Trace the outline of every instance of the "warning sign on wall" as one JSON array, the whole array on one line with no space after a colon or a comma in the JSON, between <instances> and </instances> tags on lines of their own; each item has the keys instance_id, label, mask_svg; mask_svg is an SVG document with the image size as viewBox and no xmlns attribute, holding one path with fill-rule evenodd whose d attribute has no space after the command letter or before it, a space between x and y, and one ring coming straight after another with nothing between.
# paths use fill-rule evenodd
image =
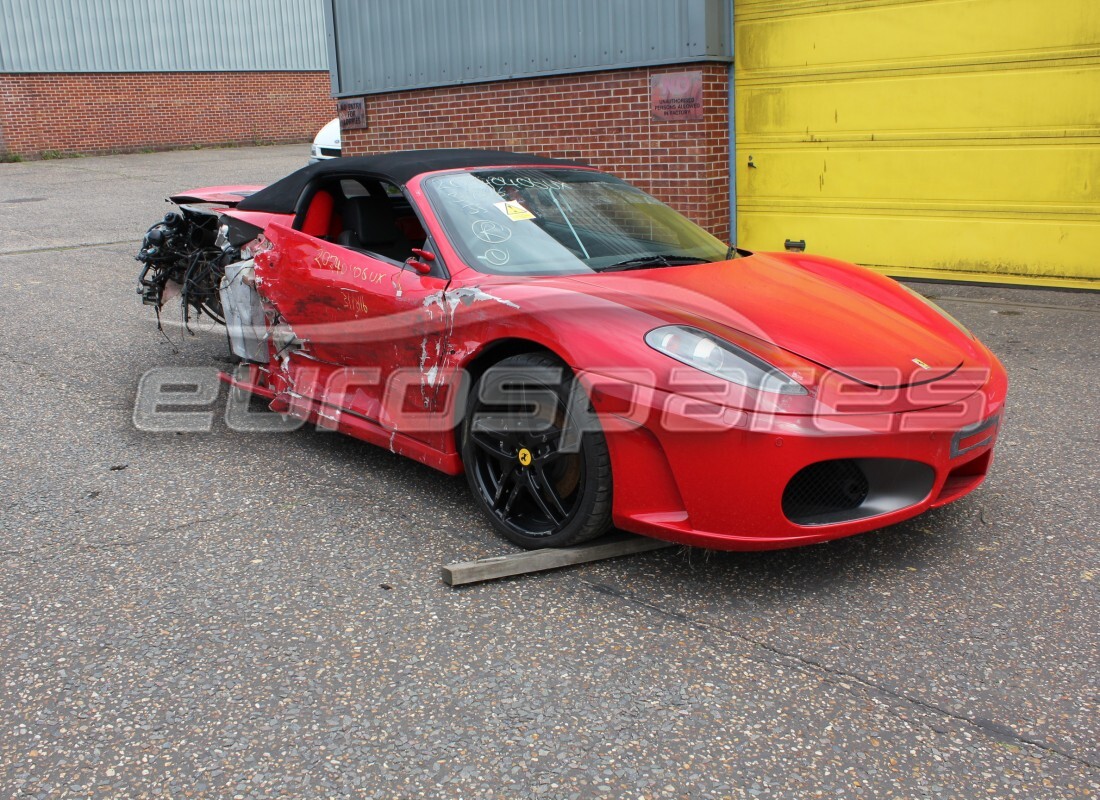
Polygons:
<instances>
[{"instance_id":1,"label":"warning sign on wall","mask_svg":"<svg viewBox=\"0 0 1100 800\"><path fill-rule=\"evenodd\" d=\"M365 102L365 98L347 98L338 100L338 112L341 130L364 129L368 128Z\"/></svg>"},{"instance_id":2,"label":"warning sign on wall","mask_svg":"<svg viewBox=\"0 0 1100 800\"><path fill-rule=\"evenodd\" d=\"M652 117L657 120L686 121L702 120L703 116L702 87L702 71L678 73L656 74L651 77L651 93Z\"/></svg>"}]
</instances>

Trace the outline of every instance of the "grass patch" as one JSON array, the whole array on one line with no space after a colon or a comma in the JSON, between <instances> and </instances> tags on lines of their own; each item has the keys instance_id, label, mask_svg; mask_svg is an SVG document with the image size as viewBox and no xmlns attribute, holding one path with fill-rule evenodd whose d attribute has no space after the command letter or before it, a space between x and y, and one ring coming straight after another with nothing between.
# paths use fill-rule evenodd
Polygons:
<instances>
[{"instance_id":1,"label":"grass patch","mask_svg":"<svg viewBox=\"0 0 1100 800\"><path fill-rule=\"evenodd\" d=\"M39 156L41 160L71 159L84 157L84 154L72 152L68 152L50 149L40 151Z\"/></svg>"}]
</instances>

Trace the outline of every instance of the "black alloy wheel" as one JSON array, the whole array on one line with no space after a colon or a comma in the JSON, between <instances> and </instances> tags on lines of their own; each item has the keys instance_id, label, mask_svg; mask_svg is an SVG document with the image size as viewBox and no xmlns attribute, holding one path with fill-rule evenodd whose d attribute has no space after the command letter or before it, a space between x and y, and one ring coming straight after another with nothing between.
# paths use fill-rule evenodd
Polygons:
<instances>
[{"instance_id":1,"label":"black alloy wheel","mask_svg":"<svg viewBox=\"0 0 1100 800\"><path fill-rule=\"evenodd\" d=\"M462 453L467 479L477 501L495 528L513 543L528 549L569 546L601 535L610 527L612 487L610 457L605 439L583 389L576 385L570 370L550 355L535 353L510 357L491 367L472 389L462 436Z\"/></svg>"}]
</instances>

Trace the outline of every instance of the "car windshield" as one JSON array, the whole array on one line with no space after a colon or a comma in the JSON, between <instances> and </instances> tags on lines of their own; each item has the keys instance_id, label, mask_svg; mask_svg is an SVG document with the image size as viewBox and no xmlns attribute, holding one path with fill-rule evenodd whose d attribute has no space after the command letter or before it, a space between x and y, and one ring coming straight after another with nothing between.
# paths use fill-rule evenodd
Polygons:
<instances>
[{"instance_id":1,"label":"car windshield","mask_svg":"<svg viewBox=\"0 0 1100 800\"><path fill-rule=\"evenodd\" d=\"M519 275L553 275L641 269L725 260L733 255L728 246L661 202L621 180L602 173L572 169L500 169L434 176L424 181L424 189L454 245L468 264L485 273Z\"/></svg>"}]
</instances>

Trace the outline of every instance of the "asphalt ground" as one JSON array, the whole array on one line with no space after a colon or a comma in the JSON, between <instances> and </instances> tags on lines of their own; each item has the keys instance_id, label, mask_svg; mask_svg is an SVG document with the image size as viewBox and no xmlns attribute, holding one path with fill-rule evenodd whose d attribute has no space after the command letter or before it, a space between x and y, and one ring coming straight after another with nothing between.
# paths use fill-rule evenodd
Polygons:
<instances>
[{"instance_id":1,"label":"asphalt ground","mask_svg":"<svg viewBox=\"0 0 1100 800\"><path fill-rule=\"evenodd\" d=\"M178 152L0 165L0 685L0 797L217 797L709 798L714 797L1085 798L1100 792L1097 515L1100 299L1096 294L921 284L1000 355L1012 378L1010 405L992 474L980 490L958 503L889 529L811 548L751 555L680 548L456 590L440 583L440 564L511 551L478 515L463 482L348 438L307 428L288 434L240 434L217 422L210 433L156 435L135 430L132 417L137 381L154 365L224 366L224 337L201 324L192 338L170 324L162 336L135 294L136 244L172 192L210 183L269 182L305 162L302 146Z\"/></svg>"}]
</instances>

